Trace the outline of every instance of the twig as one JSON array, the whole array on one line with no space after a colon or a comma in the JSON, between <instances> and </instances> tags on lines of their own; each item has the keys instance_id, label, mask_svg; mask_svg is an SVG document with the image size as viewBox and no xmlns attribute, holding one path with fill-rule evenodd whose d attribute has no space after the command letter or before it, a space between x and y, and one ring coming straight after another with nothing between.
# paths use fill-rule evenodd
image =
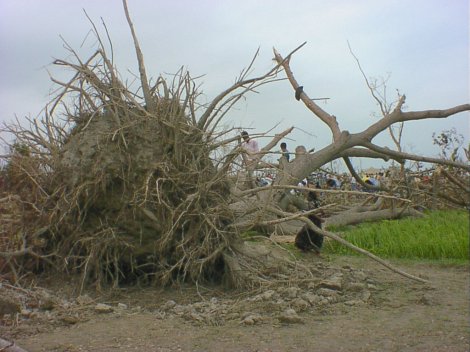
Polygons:
<instances>
[{"instance_id":1,"label":"twig","mask_svg":"<svg viewBox=\"0 0 470 352\"><path fill-rule=\"evenodd\" d=\"M143 56L134 28L133 24L130 17L127 5L127 1L123 0L123 4L126 17L128 23L131 31L135 47L139 68L142 89L143 91L145 102L149 111L153 113L155 109L153 100L150 93L150 89L145 68Z\"/></svg>"}]
</instances>

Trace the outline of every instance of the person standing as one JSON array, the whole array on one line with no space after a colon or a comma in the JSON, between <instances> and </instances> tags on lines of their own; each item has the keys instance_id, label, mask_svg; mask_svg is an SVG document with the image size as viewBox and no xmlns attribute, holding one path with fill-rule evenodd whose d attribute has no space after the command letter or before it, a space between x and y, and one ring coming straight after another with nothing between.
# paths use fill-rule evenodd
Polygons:
<instances>
[{"instance_id":1,"label":"person standing","mask_svg":"<svg viewBox=\"0 0 470 352\"><path fill-rule=\"evenodd\" d=\"M258 143L256 140L252 139L246 131L242 131L241 136L243 140L241 147L245 150L246 154L244 155L244 159L248 167L249 166L256 160L259 149Z\"/></svg>"},{"instance_id":2,"label":"person standing","mask_svg":"<svg viewBox=\"0 0 470 352\"><path fill-rule=\"evenodd\" d=\"M287 146L285 142L282 142L280 145L282 156L286 158L287 162L291 161L290 160L290 155L288 149L287 151Z\"/></svg>"}]
</instances>

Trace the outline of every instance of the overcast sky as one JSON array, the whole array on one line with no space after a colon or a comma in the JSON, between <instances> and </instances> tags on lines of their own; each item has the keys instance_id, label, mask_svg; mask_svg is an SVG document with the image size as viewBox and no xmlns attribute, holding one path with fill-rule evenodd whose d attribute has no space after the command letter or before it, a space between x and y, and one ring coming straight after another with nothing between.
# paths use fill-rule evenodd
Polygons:
<instances>
[{"instance_id":1,"label":"overcast sky","mask_svg":"<svg viewBox=\"0 0 470 352\"><path fill-rule=\"evenodd\" d=\"M354 132L361 131L374 121L373 113L379 111L347 46L349 42L368 77L390 77L387 83L388 94L392 100L398 90L407 95L406 110L443 109L469 102L469 1L465 0L300 0L293 1L262 0L129 0L129 8L140 42L149 76L175 72L183 65L194 76L205 75L201 80L204 100L208 101L232 84L242 69L247 66L259 46L260 54L255 64L254 75L264 73L273 66L273 46L284 56L306 40L306 45L291 59L291 67L297 79L311 98L328 97L329 101L318 103L328 112L337 116L341 128ZM88 39L82 44L92 26L84 14L83 8L100 29L103 18L113 42L115 62L122 75L130 78L137 70L134 48L120 0L0 0L0 121L5 122L28 115L36 117L50 98L49 93L53 87L48 74L61 77L71 74L51 65L54 58L66 58L68 54L63 47L62 37L86 59L95 47L95 41ZM286 80L261 88L258 94L250 95L236 106L226 120L227 126L242 126L254 133L263 133L279 123L274 132L279 132L291 126L297 127L286 142L292 152L297 144L319 149L331 141L330 131L301 104L294 99L294 92ZM454 127L469 140L469 114L461 113L445 120L429 120L410 123L405 128L403 145L406 151L436 156L439 150L432 145L432 134ZM392 145L384 134L374 141L381 145ZM355 166L367 167L372 163L356 161Z\"/></svg>"}]
</instances>

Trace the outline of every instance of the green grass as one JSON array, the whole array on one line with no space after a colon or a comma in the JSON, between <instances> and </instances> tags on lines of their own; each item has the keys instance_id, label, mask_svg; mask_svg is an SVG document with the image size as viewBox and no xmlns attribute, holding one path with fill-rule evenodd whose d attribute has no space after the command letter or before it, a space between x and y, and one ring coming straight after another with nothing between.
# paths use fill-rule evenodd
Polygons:
<instances>
[{"instance_id":1,"label":"green grass","mask_svg":"<svg viewBox=\"0 0 470 352\"><path fill-rule=\"evenodd\" d=\"M367 250L381 257L392 258L435 260L451 262L461 262L469 260L469 217L467 211L434 211L426 213L423 218L409 218L398 220L388 220L372 223L365 223L353 227L331 228L330 231L343 233L345 239L357 246ZM327 241L324 246L324 253L352 255L356 253L334 241Z\"/></svg>"},{"instance_id":2,"label":"green grass","mask_svg":"<svg viewBox=\"0 0 470 352\"><path fill-rule=\"evenodd\" d=\"M243 239L246 241L254 241L257 236L262 236L262 234L258 232L253 230L249 230L242 233L241 234L242 239Z\"/></svg>"}]
</instances>

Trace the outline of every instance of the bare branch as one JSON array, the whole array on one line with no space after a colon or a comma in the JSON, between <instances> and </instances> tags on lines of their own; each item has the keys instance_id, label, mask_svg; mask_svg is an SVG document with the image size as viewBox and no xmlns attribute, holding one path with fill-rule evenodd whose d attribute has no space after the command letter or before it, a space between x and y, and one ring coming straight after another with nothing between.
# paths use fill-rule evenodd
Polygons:
<instances>
[{"instance_id":1,"label":"bare branch","mask_svg":"<svg viewBox=\"0 0 470 352\"><path fill-rule=\"evenodd\" d=\"M279 143L280 140L290 133L291 133L294 128L295 127L291 127L280 133L275 135L269 143L261 149L254 160L256 160L256 162L254 162L255 166L257 162L264 156L275 146Z\"/></svg>"},{"instance_id":2,"label":"bare branch","mask_svg":"<svg viewBox=\"0 0 470 352\"><path fill-rule=\"evenodd\" d=\"M335 116L331 115L325 111L308 96L303 89L299 97L303 102L309 110L310 110L317 116L326 124L327 124L332 132L334 140L338 139L341 133L340 129ZM273 49L276 61L278 62L278 65L282 65L287 76L294 90L295 91L299 90L300 86L294 76L290 67L290 63L289 56L285 59L274 49Z\"/></svg>"},{"instance_id":3,"label":"bare branch","mask_svg":"<svg viewBox=\"0 0 470 352\"><path fill-rule=\"evenodd\" d=\"M324 236L332 239L340 243L346 247L351 249L356 252L363 254L386 267L391 270L403 276L416 281L424 283L427 283L428 281L413 275L407 273L395 267L390 263L363 249L356 246L342 238L335 233L323 230L317 227L311 220L306 217L299 217L299 219L306 223L309 227L311 229L320 234ZM291 216L291 214L283 211L272 208L270 210L282 216Z\"/></svg>"},{"instance_id":4,"label":"bare branch","mask_svg":"<svg viewBox=\"0 0 470 352\"><path fill-rule=\"evenodd\" d=\"M366 192L358 191L334 190L323 189L319 190L314 188L307 188L298 186L284 185L271 185L267 186L259 187L243 191L242 191L237 195L242 196L252 194L268 190L279 189L290 189L302 191L307 191L316 192L316 191L324 193L339 194L345 194L358 195L366 197L371 197L371 194ZM411 203L411 201L407 199L399 197L387 195L385 194L377 193L372 196L374 197L388 199L398 200L407 203Z\"/></svg>"},{"instance_id":5,"label":"bare branch","mask_svg":"<svg viewBox=\"0 0 470 352\"><path fill-rule=\"evenodd\" d=\"M466 164L440 158L433 158L411 154L403 152L397 152L385 147L380 147L372 143L368 142L364 142L363 145L368 148L379 153L383 153L384 154L389 155L395 159L410 160L419 161L438 164L452 166L456 167L470 171L470 166Z\"/></svg>"},{"instance_id":6,"label":"bare branch","mask_svg":"<svg viewBox=\"0 0 470 352\"><path fill-rule=\"evenodd\" d=\"M147 106L148 111L153 113L155 109L153 100L151 96L150 91L149 85L145 68L143 56L140 47L134 28L133 24L130 17L127 5L127 0L123 0L123 4L126 17L128 23L131 31L136 51L141 81L141 84L144 96L145 102Z\"/></svg>"},{"instance_id":7,"label":"bare branch","mask_svg":"<svg viewBox=\"0 0 470 352\"><path fill-rule=\"evenodd\" d=\"M348 40L348 47L351 54L355 60L361 73L372 96L375 100L379 106L383 116L387 115L388 111L382 100L376 95L376 91L374 87L372 87L372 86L367 78L358 58L357 57L352 50L352 49Z\"/></svg>"},{"instance_id":8,"label":"bare branch","mask_svg":"<svg viewBox=\"0 0 470 352\"><path fill-rule=\"evenodd\" d=\"M381 184L379 187L370 185L364 182L360 176L358 175L348 157L343 157L343 159L347 167L351 174L362 187L366 189L372 190L376 190L389 191L388 189ZM400 200L405 200L403 199L402 199Z\"/></svg>"},{"instance_id":9,"label":"bare branch","mask_svg":"<svg viewBox=\"0 0 470 352\"><path fill-rule=\"evenodd\" d=\"M449 172L443 168L440 168L439 171L441 173L453 183L456 185L462 190L467 193L470 193L470 189L467 183L467 185L466 185Z\"/></svg>"},{"instance_id":10,"label":"bare branch","mask_svg":"<svg viewBox=\"0 0 470 352\"><path fill-rule=\"evenodd\" d=\"M391 125L395 123L408 121L429 119L430 118L446 118L455 114L466 111L470 111L470 104L464 104L452 108L441 110L411 111L413 112L402 112L398 107L391 113L370 126L361 134L370 140L378 134L383 131ZM405 96L402 96L403 103L405 99Z\"/></svg>"},{"instance_id":11,"label":"bare branch","mask_svg":"<svg viewBox=\"0 0 470 352\"><path fill-rule=\"evenodd\" d=\"M245 89L245 92L253 88L251 85L255 83L262 84L264 80L275 77L279 71L282 65L282 61L279 63L268 72L264 75L255 78L249 79L240 80L230 87L215 97L208 107L199 120L198 124L199 128L204 129L205 126L207 126L207 122L210 118L215 119L212 115L213 113L217 114L219 110L215 108L217 108L219 103L228 95L233 92L242 87ZM289 54L286 60L298 50L305 45L305 42ZM241 76L241 78L244 78L247 72L246 69ZM251 67L253 62L252 60L249 67Z\"/></svg>"}]
</instances>

